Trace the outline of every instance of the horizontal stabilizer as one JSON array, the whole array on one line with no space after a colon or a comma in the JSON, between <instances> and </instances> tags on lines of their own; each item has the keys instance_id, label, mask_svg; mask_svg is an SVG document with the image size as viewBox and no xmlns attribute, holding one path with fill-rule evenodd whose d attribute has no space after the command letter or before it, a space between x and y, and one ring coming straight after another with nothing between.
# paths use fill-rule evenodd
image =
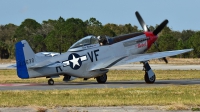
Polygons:
<instances>
[{"instance_id":1,"label":"horizontal stabilizer","mask_svg":"<svg viewBox=\"0 0 200 112\"><path fill-rule=\"evenodd\" d=\"M12 65L7 66L7 68L16 68L18 66L16 64L12 64Z\"/></svg>"},{"instance_id":2,"label":"horizontal stabilizer","mask_svg":"<svg viewBox=\"0 0 200 112\"><path fill-rule=\"evenodd\" d=\"M44 61L40 63L36 63L35 65L29 67L29 69L33 68L31 69L35 68L38 68L46 66L51 67L63 66L63 64L59 62L52 62L48 61Z\"/></svg>"}]
</instances>

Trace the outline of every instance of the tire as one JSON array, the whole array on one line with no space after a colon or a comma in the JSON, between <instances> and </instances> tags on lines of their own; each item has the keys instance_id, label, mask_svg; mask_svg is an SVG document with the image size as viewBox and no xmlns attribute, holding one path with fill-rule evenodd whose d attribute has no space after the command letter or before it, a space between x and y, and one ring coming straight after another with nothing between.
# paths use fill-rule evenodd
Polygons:
<instances>
[{"instance_id":1,"label":"tire","mask_svg":"<svg viewBox=\"0 0 200 112\"><path fill-rule=\"evenodd\" d=\"M100 83L105 83L107 80L107 74L103 74L103 75L96 77L97 82Z\"/></svg>"},{"instance_id":2,"label":"tire","mask_svg":"<svg viewBox=\"0 0 200 112\"><path fill-rule=\"evenodd\" d=\"M53 79L49 79L48 81L48 85L54 85L54 80Z\"/></svg>"},{"instance_id":3,"label":"tire","mask_svg":"<svg viewBox=\"0 0 200 112\"><path fill-rule=\"evenodd\" d=\"M146 71L144 77L145 82L150 84L154 83L156 79L156 75L154 74L152 78L150 80L148 74Z\"/></svg>"}]
</instances>

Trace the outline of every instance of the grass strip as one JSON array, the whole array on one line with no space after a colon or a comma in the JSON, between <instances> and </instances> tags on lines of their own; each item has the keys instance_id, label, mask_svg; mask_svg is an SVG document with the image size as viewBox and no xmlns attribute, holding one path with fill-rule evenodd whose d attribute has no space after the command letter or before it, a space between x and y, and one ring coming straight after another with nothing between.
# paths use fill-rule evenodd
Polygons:
<instances>
[{"instance_id":1,"label":"grass strip","mask_svg":"<svg viewBox=\"0 0 200 112\"><path fill-rule=\"evenodd\" d=\"M95 89L61 90L49 90L43 91L39 90L29 91L0 91L0 106L3 107L30 106L38 106L55 107L60 106L64 107L69 106L120 106L143 105L182 105L191 106L195 107L200 106L200 85L184 85L180 86L174 86L146 88L111 88Z\"/></svg>"},{"instance_id":2,"label":"grass strip","mask_svg":"<svg viewBox=\"0 0 200 112\"><path fill-rule=\"evenodd\" d=\"M200 79L200 70L156 70L154 71L156 75L156 80L165 80L190 79ZM115 81L138 80L144 80L144 71L140 70L110 70L107 75L108 75L108 80L106 81ZM47 79L44 77L40 78L22 79L18 78L18 77L16 74L16 70L0 70L0 83L47 83ZM62 82L63 76L59 77L61 78L54 78L55 82ZM73 80L78 82L83 80L84 79L80 78L75 80ZM93 78L92 78L87 81L97 81Z\"/></svg>"}]
</instances>

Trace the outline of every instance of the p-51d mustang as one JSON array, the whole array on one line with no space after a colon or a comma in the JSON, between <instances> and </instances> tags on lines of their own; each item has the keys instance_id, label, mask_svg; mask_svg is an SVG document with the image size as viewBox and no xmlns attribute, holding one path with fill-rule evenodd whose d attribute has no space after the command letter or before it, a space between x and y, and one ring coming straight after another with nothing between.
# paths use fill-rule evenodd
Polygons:
<instances>
[{"instance_id":1,"label":"p-51d mustang","mask_svg":"<svg viewBox=\"0 0 200 112\"><path fill-rule=\"evenodd\" d=\"M154 45L158 37L157 35L167 24L169 20L164 20L152 33L144 22L142 18L138 12L135 12L136 16L142 27L145 32L132 33L111 38L107 36L98 36L98 37L90 35L83 38L78 41L71 46L68 51L62 54L58 53L50 52L40 52L35 54L27 42L27 41L23 40L15 44L16 50L16 61L17 73L18 77L23 79L40 77L44 77L49 78L48 83L49 85L53 85L55 81L51 78L59 77L60 75L64 75L63 81L68 81L75 77L80 78L88 79L89 78L96 78L98 83L104 83L107 81L107 77L106 73L108 72L110 67L135 62L142 62L144 65L145 74L144 77L146 83L154 83L156 78L156 77L149 64L148 65L148 60L162 58L167 62L165 57L172 56L191 51L192 49L179 50L171 51L160 52L150 53L144 53L149 49L154 42Z\"/></svg>"}]
</instances>

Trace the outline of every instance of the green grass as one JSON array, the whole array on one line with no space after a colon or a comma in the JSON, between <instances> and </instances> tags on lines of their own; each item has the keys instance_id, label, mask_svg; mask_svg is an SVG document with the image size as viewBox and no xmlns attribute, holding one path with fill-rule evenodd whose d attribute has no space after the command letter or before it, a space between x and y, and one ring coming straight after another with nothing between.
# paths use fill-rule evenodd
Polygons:
<instances>
[{"instance_id":1,"label":"green grass","mask_svg":"<svg viewBox=\"0 0 200 112\"><path fill-rule=\"evenodd\" d=\"M154 71L156 75L156 80L167 80L184 79L200 79L200 70L156 70ZM144 80L144 71L140 70L110 70L107 75L108 75L108 80L106 81L124 81L129 80L127 81L134 80ZM0 83L47 83L47 79L44 77L40 78L22 79L18 78L18 77L16 74L16 70L0 70ZM59 78L54 78L55 82L62 82L63 75ZM79 78L73 81L79 82L84 80L81 78ZM97 81L93 78L92 78L87 81Z\"/></svg>"},{"instance_id":2,"label":"green grass","mask_svg":"<svg viewBox=\"0 0 200 112\"><path fill-rule=\"evenodd\" d=\"M194 107L190 110L195 111L200 111L200 108L198 107Z\"/></svg>"},{"instance_id":3,"label":"green grass","mask_svg":"<svg viewBox=\"0 0 200 112\"><path fill-rule=\"evenodd\" d=\"M107 88L99 89L89 89L67 90L57 90L35 91L0 91L0 106L2 107L25 106L44 106L48 107L67 106L119 106L142 105L183 105L188 107L192 106L195 107L200 106L200 90L199 85L189 85L191 86L185 85L181 86L176 86L145 88L119 88L111 89Z\"/></svg>"}]
</instances>

